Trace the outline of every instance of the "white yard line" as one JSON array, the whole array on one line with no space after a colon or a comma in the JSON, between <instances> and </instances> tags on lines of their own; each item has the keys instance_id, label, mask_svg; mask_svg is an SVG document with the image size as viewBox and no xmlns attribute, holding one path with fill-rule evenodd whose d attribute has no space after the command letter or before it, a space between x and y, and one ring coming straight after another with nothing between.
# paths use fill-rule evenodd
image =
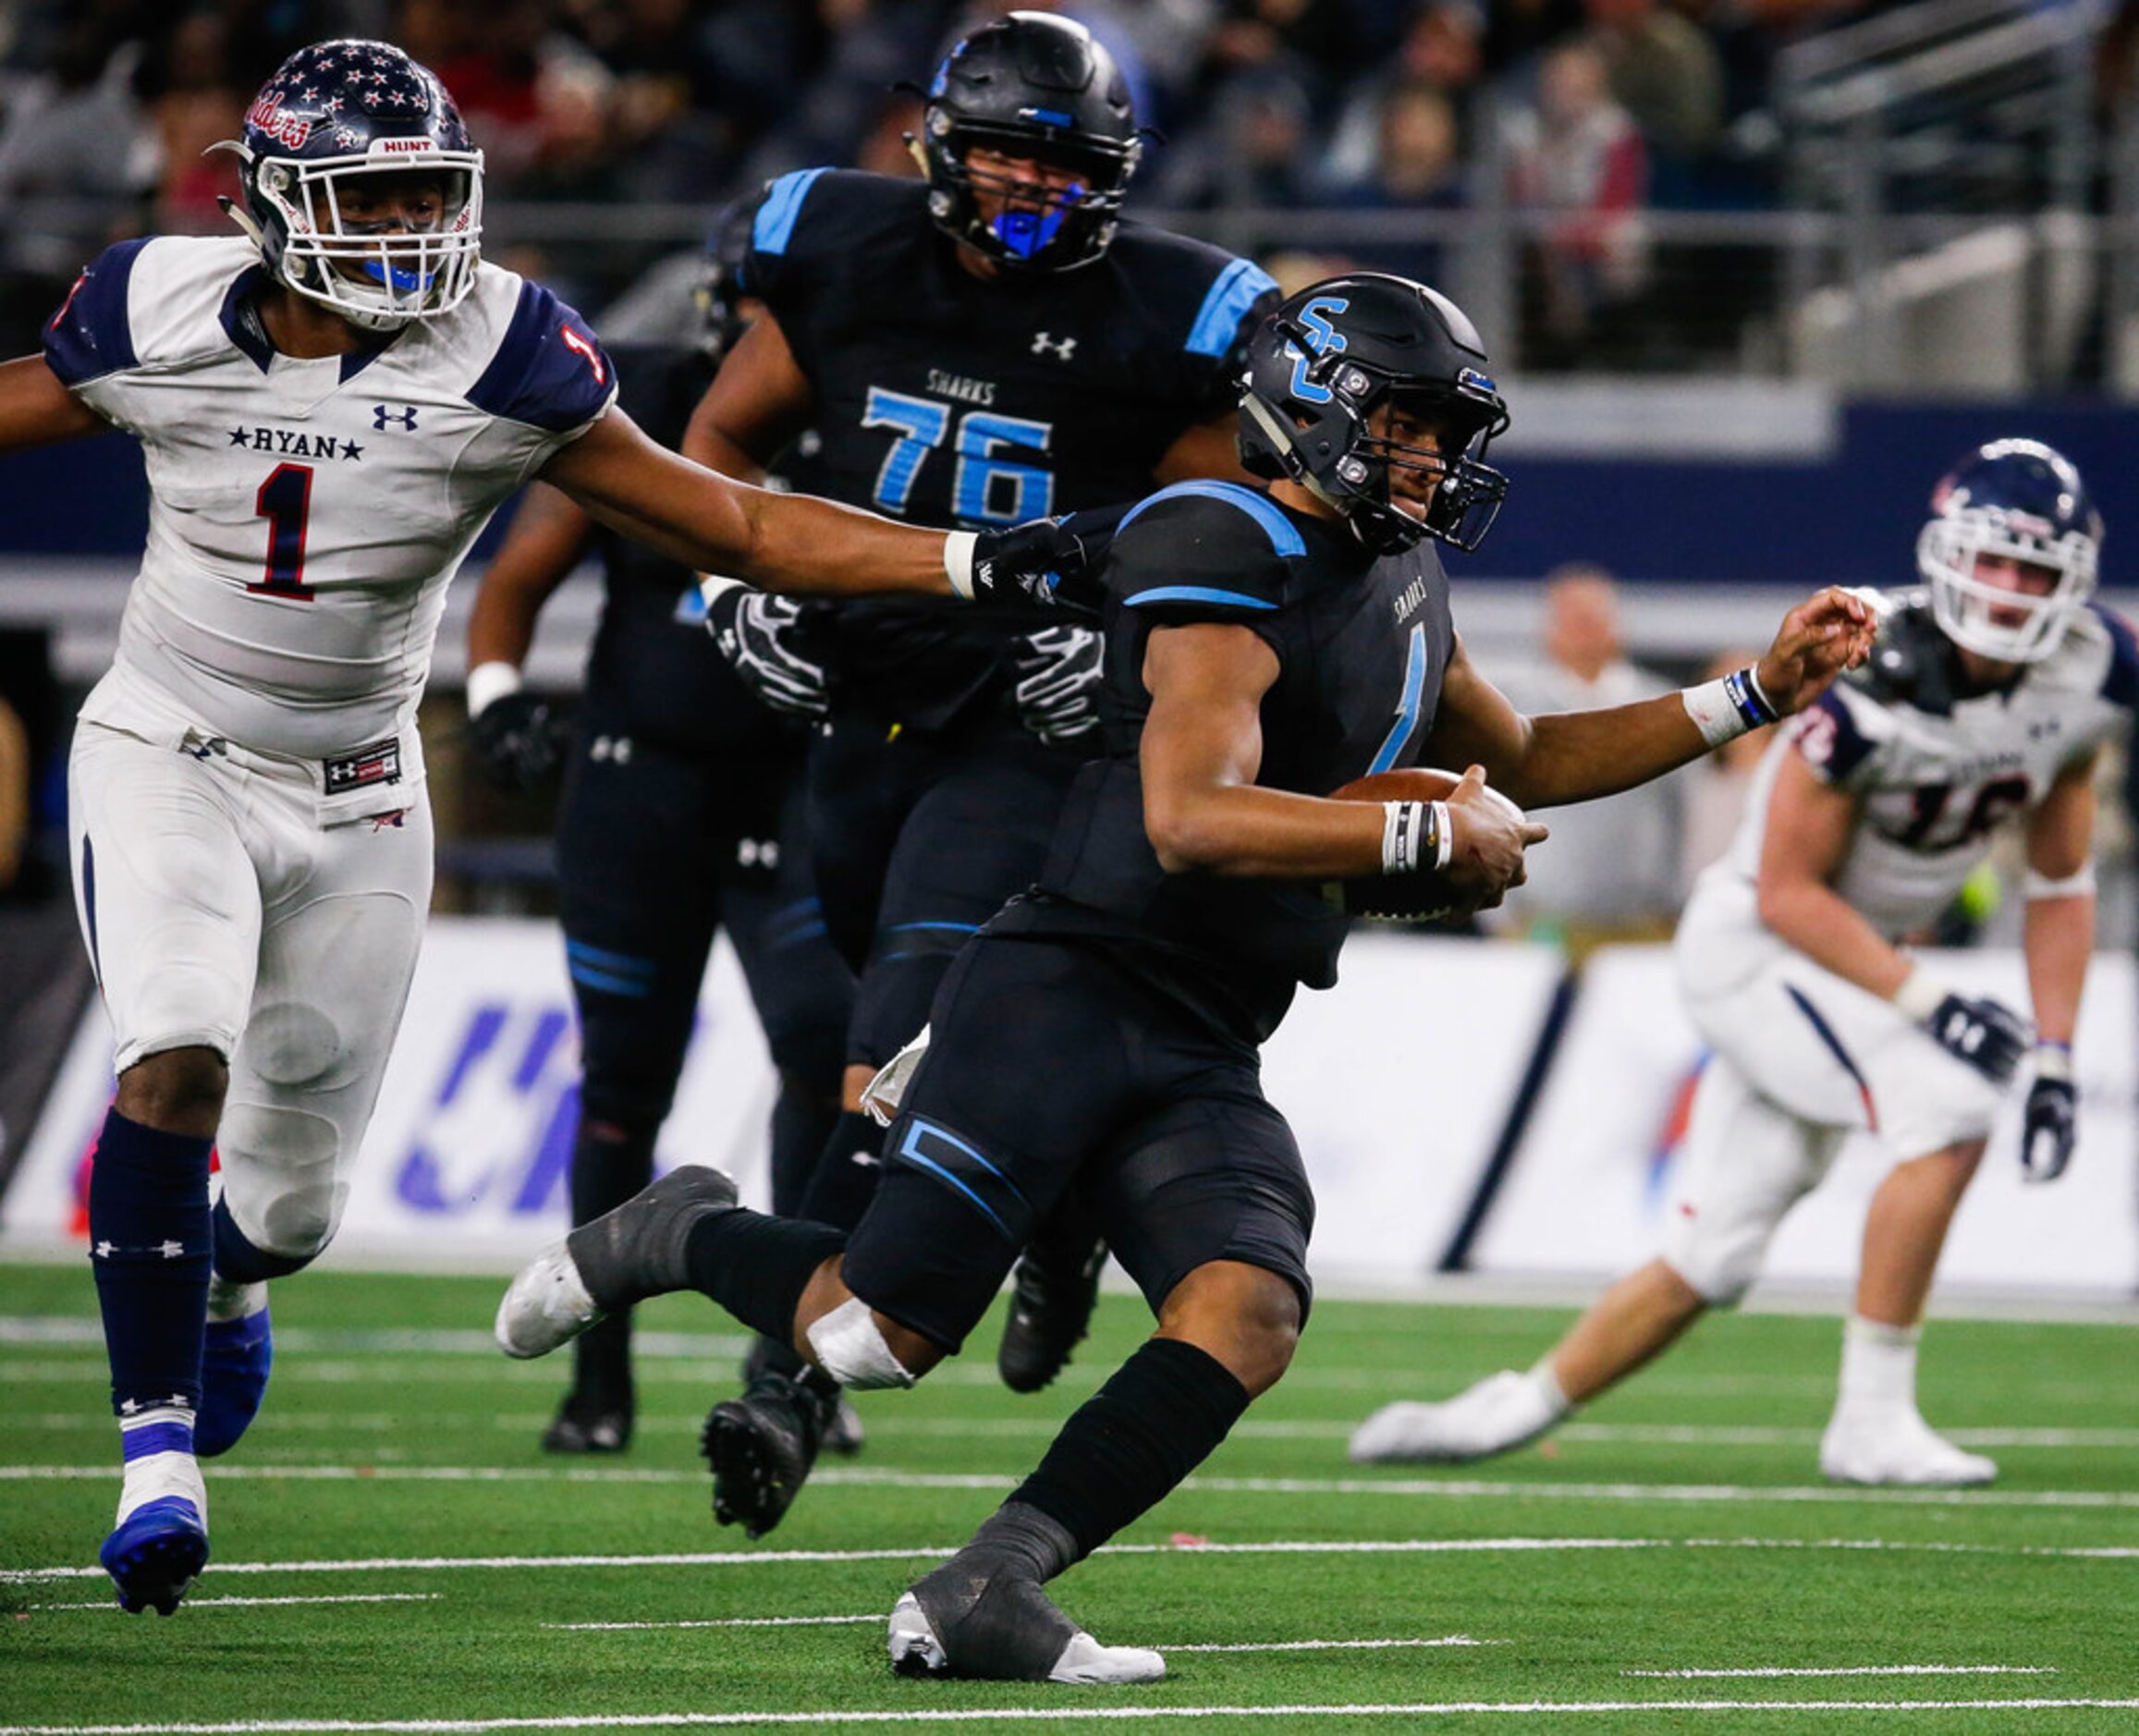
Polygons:
<instances>
[{"instance_id":1,"label":"white yard line","mask_svg":"<svg viewBox=\"0 0 2139 1736\"><path fill-rule=\"evenodd\" d=\"M1341 1640L1321 1639L1240 1644L1163 1644L1155 1648L1165 1654L1179 1653L1215 1654L1240 1654L1418 1648L1469 1648L1510 1643L1502 1640L1482 1640L1460 1634L1433 1638L1397 1638Z\"/></svg>"},{"instance_id":2,"label":"white yard line","mask_svg":"<svg viewBox=\"0 0 2139 1736\"><path fill-rule=\"evenodd\" d=\"M1629 1677L1655 1679L1745 1679L2012 1675L2046 1675L2059 1673L2054 1667L2007 1666L1901 1665L1838 1668L1783 1668L1625 1669L1620 1673Z\"/></svg>"},{"instance_id":3,"label":"white yard line","mask_svg":"<svg viewBox=\"0 0 2139 1736\"><path fill-rule=\"evenodd\" d=\"M349 1720L336 1719L263 1719L219 1723L94 1724L0 1726L0 1736L479 1736L491 1731L591 1729L646 1729L1104 1721L1116 1723L1148 1719L1471 1717L1489 1715L1558 1717L1578 1714L1834 1713L2032 1712L2073 1709L2139 1709L2139 1698L2074 1698L1923 1701L1844 1700L1561 1701L1122 1706L1090 1704L1047 1707L753 1712L691 1712L450 1719Z\"/></svg>"},{"instance_id":4,"label":"white yard line","mask_svg":"<svg viewBox=\"0 0 2139 1736\"><path fill-rule=\"evenodd\" d=\"M880 1624L887 1620L884 1612L842 1616L800 1616L686 1620L667 1621L544 1623L544 1628L560 1631L601 1632L663 1631L684 1629L703 1629Z\"/></svg>"},{"instance_id":5,"label":"white yard line","mask_svg":"<svg viewBox=\"0 0 2139 1736\"><path fill-rule=\"evenodd\" d=\"M1999 1490L1792 1485L1690 1485L1359 1476L1338 1478L1190 1477L1183 1488L1214 1493L1460 1498L1501 1498L1533 1500L1705 1504L1826 1503L1859 1506L1962 1506L1971 1508L2139 1510L2139 1490ZM375 1482L702 1484L705 1475L695 1471L483 1466L415 1466L372 1464L217 1465L214 1480L372 1481ZM912 1473L884 1469L819 1469L813 1486L994 1491L1015 1485L1017 1474ZM109 1479L111 1466L100 1465L0 1465L0 1483Z\"/></svg>"},{"instance_id":6,"label":"white yard line","mask_svg":"<svg viewBox=\"0 0 2139 1736\"><path fill-rule=\"evenodd\" d=\"M246 1607L297 1606L397 1603L441 1600L443 1593L389 1593L272 1596L189 1596L186 1601L187 1609ZM78 1610L103 1613L121 1613L116 1600L94 1602L23 1605L24 1609L50 1612Z\"/></svg>"},{"instance_id":7,"label":"white yard line","mask_svg":"<svg viewBox=\"0 0 2139 1736\"><path fill-rule=\"evenodd\" d=\"M2139 1558L2139 1547L2029 1546L1844 1539L1694 1538L1691 1539L1499 1537L1473 1539L1326 1540L1169 1544L1113 1544L1104 1551L1111 1555L1412 1555L1728 1549L1958 1554L2070 1559L2127 1559ZM955 1552L956 1545L892 1549L849 1550L762 1550L677 1553L393 1558L214 1563L216 1575L291 1573L559 1570L590 1568L733 1567L943 1559ZM102 1567L67 1566L0 1570L0 1583L104 1577Z\"/></svg>"}]
</instances>

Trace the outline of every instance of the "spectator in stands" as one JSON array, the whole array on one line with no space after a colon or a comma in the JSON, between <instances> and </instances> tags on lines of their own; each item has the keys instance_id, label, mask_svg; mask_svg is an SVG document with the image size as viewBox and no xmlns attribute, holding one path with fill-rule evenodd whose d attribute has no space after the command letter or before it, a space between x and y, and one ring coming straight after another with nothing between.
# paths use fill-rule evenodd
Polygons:
<instances>
[{"instance_id":1,"label":"spectator in stands","mask_svg":"<svg viewBox=\"0 0 2139 1736\"><path fill-rule=\"evenodd\" d=\"M1208 118L1167 153L1153 201L1159 206L1184 209L1299 208L1312 202L1310 137L1311 108L1307 92L1294 72L1280 63L1247 69L1228 79L1215 95Z\"/></svg>"},{"instance_id":2,"label":"spectator in stands","mask_svg":"<svg viewBox=\"0 0 2139 1736\"><path fill-rule=\"evenodd\" d=\"M1472 99L1482 77L1485 11L1472 0L1424 0L1414 8L1399 46L1385 71L1353 82L1331 131L1332 139L1322 170L1330 187L1342 188L1369 180L1380 152L1384 115L1393 93L1421 82L1437 88L1453 105L1461 132L1469 138Z\"/></svg>"},{"instance_id":3,"label":"spectator in stands","mask_svg":"<svg viewBox=\"0 0 2139 1736\"><path fill-rule=\"evenodd\" d=\"M1678 782L1667 778L1626 791L1609 801L1583 803L1555 811L1552 839L1533 859L1528 884L1509 893L1503 909L1525 933L1559 942L1578 965L1596 946L1621 941L1653 941L1669 937L1678 906ZM1529 715L1628 704L1668 690L1626 658L1615 581L1594 564L1571 564L1548 575L1538 662L1503 671L1499 684L1516 707Z\"/></svg>"},{"instance_id":4,"label":"spectator in stands","mask_svg":"<svg viewBox=\"0 0 2139 1736\"><path fill-rule=\"evenodd\" d=\"M1722 67L1714 42L1696 25L1657 0L1583 0L1589 25L1584 37L1607 65L1610 94L1630 115L1652 148L1676 165L1693 162L1715 144L1723 118Z\"/></svg>"},{"instance_id":5,"label":"spectator in stands","mask_svg":"<svg viewBox=\"0 0 2139 1736\"><path fill-rule=\"evenodd\" d=\"M1334 191L1326 202L1332 206L1394 213L1456 210L1465 203L1456 110L1448 95L1435 83L1413 79L1386 92L1378 117L1377 153L1369 175ZM1339 250L1360 266L1390 272L1436 285L1445 281L1443 245L1438 240L1393 238L1386 243L1354 242Z\"/></svg>"},{"instance_id":6,"label":"spectator in stands","mask_svg":"<svg viewBox=\"0 0 2139 1736\"><path fill-rule=\"evenodd\" d=\"M1537 366L1569 366L1602 338L1607 350L1620 341L1615 316L1639 295L1648 281L1647 246L1640 214L1646 198L1647 155L1639 131L1610 93L1604 58L1589 42L1576 39L1554 48L1543 62L1535 106L1518 110L1508 121L1510 197L1516 207L1553 214L1549 226L1530 243L1523 287L1530 353Z\"/></svg>"}]
</instances>

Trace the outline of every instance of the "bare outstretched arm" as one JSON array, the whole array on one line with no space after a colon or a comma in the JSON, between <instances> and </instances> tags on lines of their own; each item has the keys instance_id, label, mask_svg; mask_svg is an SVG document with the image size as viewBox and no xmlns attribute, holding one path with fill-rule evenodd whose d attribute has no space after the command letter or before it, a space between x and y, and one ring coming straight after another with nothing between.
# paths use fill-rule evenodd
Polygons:
<instances>
[{"instance_id":1,"label":"bare outstretched arm","mask_svg":"<svg viewBox=\"0 0 2139 1736\"><path fill-rule=\"evenodd\" d=\"M106 433L112 426L65 386L41 356L32 355L0 363L0 454Z\"/></svg>"}]
</instances>

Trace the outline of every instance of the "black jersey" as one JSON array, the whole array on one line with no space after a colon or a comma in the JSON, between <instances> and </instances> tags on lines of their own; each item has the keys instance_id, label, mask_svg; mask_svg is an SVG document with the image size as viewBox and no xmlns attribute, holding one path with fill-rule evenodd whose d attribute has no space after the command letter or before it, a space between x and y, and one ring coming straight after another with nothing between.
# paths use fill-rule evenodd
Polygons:
<instances>
[{"instance_id":1,"label":"black jersey","mask_svg":"<svg viewBox=\"0 0 2139 1736\"><path fill-rule=\"evenodd\" d=\"M1412 764L1432 725L1454 642L1446 577L1431 544L1375 559L1338 522L1290 510L1258 491L1230 483L1190 482L1158 491L1125 518L1104 569L1107 682L1118 716L1109 724L1106 753L1081 768L1060 821L1039 899L997 922L1008 930L1079 932L1130 942L1148 972L1157 959L1168 990L1200 1007L1235 1033L1258 1042L1277 1025L1297 984L1329 986L1348 923L1333 895L1314 882L1166 873L1144 830L1138 744L1150 700L1141 679L1146 641L1154 628L1204 621L1242 625L1260 635L1278 657L1280 675L1262 701L1260 785L1319 797L1363 775Z\"/></svg>"},{"instance_id":2,"label":"black jersey","mask_svg":"<svg viewBox=\"0 0 2139 1736\"><path fill-rule=\"evenodd\" d=\"M811 169L772 182L755 216L742 282L771 309L813 392L819 437L812 484L833 498L926 525L975 529L1140 497L1151 489L1154 467L1182 432L1235 406L1246 333L1277 300L1276 284L1254 264L1206 244L1123 222L1109 250L1094 263L1066 273L1008 273L983 282L959 264L956 246L930 221L926 184L852 171ZM996 684L1003 638L1048 617L946 602L891 600L843 605L837 663L844 703L859 703L920 727L939 727Z\"/></svg>"},{"instance_id":3,"label":"black jersey","mask_svg":"<svg viewBox=\"0 0 2139 1736\"><path fill-rule=\"evenodd\" d=\"M703 628L703 608L693 572L631 540L598 528L594 543L605 578L605 602L586 675L588 713L605 731L654 740L685 751L743 752L789 748L794 732L742 686ZM623 346L612 349L622 408L657 442L675 448L713 373L710 360L695 349L664 346Z\"/></svg>"}]
</instances>

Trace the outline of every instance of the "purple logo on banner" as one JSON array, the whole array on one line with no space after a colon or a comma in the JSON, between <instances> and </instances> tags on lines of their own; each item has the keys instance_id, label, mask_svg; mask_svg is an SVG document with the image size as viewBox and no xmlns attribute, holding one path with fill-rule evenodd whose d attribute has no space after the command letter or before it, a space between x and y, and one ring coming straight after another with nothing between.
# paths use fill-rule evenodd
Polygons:
<instances>
[{"instance_id":1,"label":"purple logo on banner","mask_svg":"<svg viewBox=\"0 0 2139 1736\"><path fill-rule=\"evenodd\" d=\"M578 1059L569 1011L555 1003L526 1007L481 1002L471 1008L431 1106L397 1173L397 1192L414 1210L439 1215L461 1214L509 1189L512 1214L546 1213L564 1190L578 1117Z\"/></svg>"}]
</instances>

